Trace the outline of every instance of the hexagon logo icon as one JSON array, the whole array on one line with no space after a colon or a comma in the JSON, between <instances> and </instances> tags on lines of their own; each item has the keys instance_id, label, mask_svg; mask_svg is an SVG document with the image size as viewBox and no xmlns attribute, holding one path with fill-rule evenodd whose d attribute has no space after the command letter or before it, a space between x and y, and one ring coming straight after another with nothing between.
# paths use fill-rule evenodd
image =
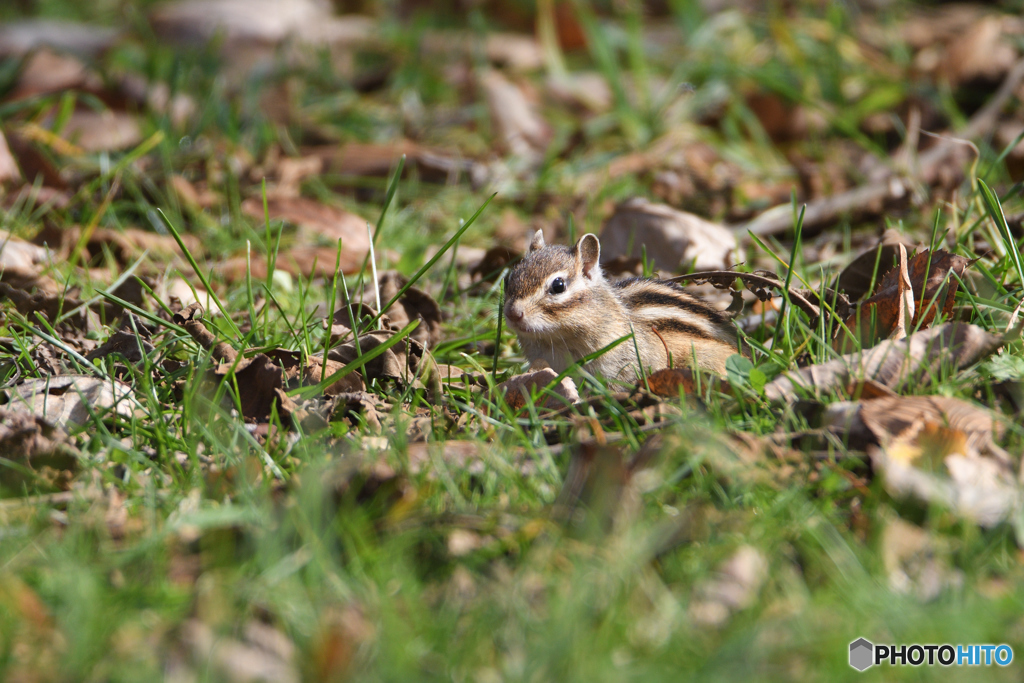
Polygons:
<instances>
[{"instance_id":1,"label":"hexagon logo icon","mask_svg":"<svg viewBox=\"0 0 1024 683\"><path fill-rule=\"evenodd\" d=\"M862 672L873 665L873 644L862 637L850 643L849 650L849 665L857 670Z\"/></svg>"}]
</instances>

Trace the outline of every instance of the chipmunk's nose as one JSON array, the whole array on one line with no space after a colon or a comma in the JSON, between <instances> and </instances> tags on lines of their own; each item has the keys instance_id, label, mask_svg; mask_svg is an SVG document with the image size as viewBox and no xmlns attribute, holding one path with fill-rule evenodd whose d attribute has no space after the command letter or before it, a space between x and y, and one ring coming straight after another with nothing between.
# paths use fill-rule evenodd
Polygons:
<instances>
[{"instance_id":1,"label":"chipmunk's nose","mask_svg":"<svg viewBox=\"0 0 1024 683\"><path fill-rule=\"evenodd\" d=\"M506 305L505 313L507 318L514 323L518 323L523 320L524 314L520 307L514 304Z\"/></svg>"}]
</instances>

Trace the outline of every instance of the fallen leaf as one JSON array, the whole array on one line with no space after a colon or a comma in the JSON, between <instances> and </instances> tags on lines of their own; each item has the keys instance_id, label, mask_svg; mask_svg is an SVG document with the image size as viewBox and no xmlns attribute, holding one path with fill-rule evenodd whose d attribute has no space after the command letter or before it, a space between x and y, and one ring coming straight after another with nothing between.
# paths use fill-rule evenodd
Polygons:
<instances>
[{"instance_id":1,"label":"fallen leaf","mask_svg":"<svg viewBox=\"0 0 1024 683\"><path fill-rule=\"evenodd\" d=\"M477 35L465 31L447 30L426 31L420 41L420 49L432 59L442 58L449 59L459 54L468 59L478 54L481 48L488 61L495 66L521 72L537 70L543 66L544 60L540 45L532 35L506 32L487 32L482 41Z\"/></svg>"},{"instance_id":2,"label":"fallen leaf","mask_svg":"<svg viewBox=\"0 0 1024 683\"><path fill-rule=\"evenodd\" d=\"M31 138L24 126L16 129L7 129L6 132L9 148L20 169L25 180L29 183L34 183L41 178L43 186L37 190L33 188L27 196L36 205L43 205L50 199L55 200L55 205L68 204L67 194L60 191L68 189L68 184L57 167L48 155L44 154L37 142Z\"/></svg>"},{"instance_id":3,"label":"fallen leaf","mask_svg":"<svg viewBox=\"0 0 1024 683\"><path fill-rule=\"evenodd\" d=\"M542 160L547 148L553 137L553 131L532 103L528 101L521 88L496 70L488 69L481 74L478 80L488 105L495 131L504 150L531 163L537 163Z\"/></svg>"},{"instance_id":4,"label":"fallen leaf","mask_svg":"<svg viewBox=\"0 0 1024 683\"><path fill-rule=\"evenodd\" d=\"M95 228L85 244L81 255L85 261L109 251L116 261L123 267L130 265L148 251L151 256L167 260L179 259L181 266L185 264L184 255L176 240L171 235L164 235L134 227L126 227L121 229L105 228ZM46 244L66 259L78 245L82 234L80 226L72 226L61 229L47 226L36 235L35 242ZM192 255L198 258L205 253L202 241L193 234L183 234L181 239Z\"/></svg>"},{"instance_id":5,"label":"fallen leaf","mask_svg":"<svg viewBox=\"0 0 1024 683\"><path fill-rule=\"evenodd\" d=\"M454 440L441 442L421 442L409 443L407 447L407 456L409 463L409 472L414 475L425 472L428 479L435 480L442 476L445 469L475 476L482 476L495 467L508 467L523 476L530 476L536 473L537 463L522 449L516 449L509 453L502 455L481 448L478 442Z\"/></svg>"},{"instance_id":6,"label":"fallen leaf","mask_svg":"<svg viewBox=\"0 0 1024 683\"><path fill-rule=\"evenodd\" d=\"M404 339L365 364L360 371L367 382L373 379L410 380L416 373L416 368L423 351L422 346L408 339ZM359 334L359 347L352 341L331 348L328 354L328 359L347 364L357 359L361 353L366 353L389 340L396 330L365 332Z\"/></svg>"},{"instance_id":7,"label":"fallen leaf","mask_svg":"<svg viewBox=\"0 0 1024 683\"><path fill-rule=\"evenodd\" d=\"M696 271L727 269L732 264L737 243L731 232L722 226L705 220L693 214L673 209L665 205L652 203L643 198L634 198L619 205L601 230L602 259L613 259L620 256L637 257L645 255L659 269L670 272L691 266Z\"/></svg>"},{"instance_id":8,"label":"fallen leaf","mask_svg":"<svg viewBox=\"0 0 1024 683\"><path fill-rule=\"evenodd\" d=\"M98 25L48 19L26 19L5 22L0 28L0 56L6 57L23 55L43 47L47 47L62 52L92 57L111 48L121 33L118 29Z\"/></svg>"},{"instance_id":9,"label":"fallen leaf","mask_svg":"<svg viewBox=\"0 0 1024 683\"><path fill-rule=\"evenodd\" d=\"M896 388L910 381L923 384L950 371L967 367L991 354L1004 343L1002 337L991 334L977 326L960 323L948 323L917 332L900 341L885 341L872 348L849 354L828 362L781 374L765 386L765 396L770 400L795 400L800 392L817 394L835 391L847 386L853 380L873 380L889 388Z\"/></svg>"},{"instance_id":10,"label":"fallen leaf","mask_svg":"<svg viewBox=\"0 0 1024 683\"><path fill-rule=\"evenodd\" d=\"M342 609L327 609L321 612L321 622L312 641L311 664L315 673L313 679L320 681L343 681L348 679L354 656L375 634L375 627L364 615L358 606L350 605Z\"/></svg>"},{"instance_id":11,"label":"fallen leaf","mask_svg":"<svg viewBox=\"0 0 1024 683\"><path fill-rule=\"evenodd\" d=\"M287 199L300 197L300 182L308 177L320 174L324 164L323 158L316 156L305 156L297 158L280 158L274 166L274 183L268 183L266 191L268 198L280 198ZM262 213L262 199L260 208Z\"/></svg>"},{"instance_id":12,"label":"fallen leaf","mask_svg":"<svg viewBox=\"0 0 1024 683\"><path fill-rule=\"evenodd\" d=\"M36 473L46 472L71 473L77 471L79 453L70 442L65 432L42 416L19 409L10 410L0 407L0 453L11 462L21 465ZM17 470L5 469L2 481L7 493L18 491L25 480ZM58 475L50 482L59 488L66 488L70 475Z\"/></svg>"},{"instance_id":13,"label":"fallen leaf","mask_svg":"<svg viewBox=\"0 0 1024 683\"><path fill-rule=\"evenodd\" d=\"M648 375L646 379L646 385L652 393L658 396L669 398L677 398L681 392L691 396L695 391L695 385L692 370L675 368L674 369L664 368ZM642 380L638 385L639 389L645 387Z\"/></svg>"},{"instance_id":14,"label":"fallen leaf","mask_svg":"<svg viewBox=\"0 0 1024 683\"><path fill-rule=\"evenodd\" d=\"M28 292L38 288L52 294L57 292L56 283L42 275L43 270L54 261L54 255L50 250L23 240L6 231L0 230L0 280L23 292Z\"/></svg>"},{"instance_id":15,"label":"fallen leaf","mask_svg":"<svg viewBox=\"0 0 1024 683\"><path fill-rule=\"evenodd\" d=\"M870 292L873 285L877 285L897 260L900 244L912 249L913 245L897 231L890 228L886 230L875 246L860 254L843 269L830 288L845 293L851 301L857 301Z\"/></svg>"},{"instance_id":16,"label":"fallen leaf","mask_svg":"<svg viewBox=\"0 0 1024 683\"><path fill-rule=\"evenodd\" d=\"M111 355L118 355L126 361L134 364L141 363L155 351L155 347L146 339L146 330L140 326L138 330L140 334L137 336L134 330L126 326L110 336L104 344L86 355L87 360L101 359Z\"/></svg>"},{"instance_id":17,"label":"fallen leaf","mask_svg":"<svg viewBox=\"0 0 1024 683\"><path fill-rule=\"evenodd\" d=\"M574 72L560 75L550 74L545 82L546 93L554 100L564 105L583 109L596 114L607 112L611 109L614 103L614 98L612 90L604 76L596 72Z\"/></svg>"},{"instance_id":18,"label":"fallen leaf","mask_svg":"<svg viewBox=\"0 0 1024 683\"><path fill-rule=\"evenodd\" d=\"M957 86L976 80L992 82L1000 80L1016 62L1018 54L1014 44L1014 38L1010 34L1020 32L1019 19L1015 17L988 15L980 18L970 27L954 36L948 47L939 71L952 85Z\"/></svg>"},{"instance_id":19,"label":"fallen leaf","mask_svg":"<svg viewBox=\"0 0 1024 683\"><path fill-rule=\"evenodd\" d=\"M56 426L75 425L79 426L89 424L92 419L91 414L102 415L109 411L128 420L134 415L134 392L130 386L114 378L101 379L91 376L70 374L42 379L31 379L0 391L6 410L25 412L39 417Z\"/></svg>"},{"instance_id":20,"label":"fallen leaf","mask_svg":"<svg viewBox=\"0 0 1024 683\"><path fill-rule=\"evenodd\" d=\"M905 248L900 243L896 248L901 261L884 275L871 297L863 302L844 323L855 334L861 346L869 346L880 338L899 338L909 330L926 328L939 316L948 319L951 315L959 282L968 266L972 263L970 259L941 250L932 253L926 250L917 254L907 263L905 259ZM855 343L847 331L840 329L834 342L834 348L841 351L854 347Z\"/></svg>"},{"instance_id":21,"label":"fallen leaf","mask_svg":"<svg viewBox=\"0 0 1024 683\"><path fill-rule=\"evenodd\" d=\"M941 396L892 396L863 401L859 417L882 445L898 440L913 441L923 430L943 428L963 433L966 447L976 452L989 452L994 448L993 435L1000 436L1003 425L996 420L991 412L956 398ZM1009 456L1004 454L1001 459L1009 463Z\"/></svg>"},{"instance_id":22,"label":"fallen leaf","mask_svg":"<svg viewBox=\"0 0 1024 683\"><path fill-rule=\"evenodd\" d=\"M169 185L181 202L193 210L203 210L208 209L220 203L221 199L217 193L212 191L204 183L201 187L194 184L181 175L176 174L169 177Z\"/></svg>"},{"instance_id":23,"label":"fallen leaf","mask_svg":"<svg viewBox=\"0 0 1024 683\"><path fill-rule=\"evenodd\" d=\"M549 367L539 370L515 376L497 385L494 389L501 395L512 410L518 410L526 405L532 391L539 391L552 383L557 378L557 373ZM563 377L558 384L551 388L552 395L539 396L540 404L551 409L558 409L570 404L578 402L580 398L573 380L568 377Z\"/></svg>"},{"instance_id":24,"label":"fallen leaf","mask_svg":"<svg viewBox=\"0 0 1024 683\"><path fill-rule=\"evenodd\" d=\"M338 238L342 240L342 268L346 273L358 270L369 252L369 237L366 219L343 209L301 197L274 197L267 200L267 210L272 220L281 220L297 226L299 239L304 243L325 242L331 246L332 255L329 264L323 264L333 272ZM242 202L241 209L261 224L264 220L264 208L262 198L253 197ZM279 260L287 262L287 255L283 255Z\"/></svg>"},{"instance_id":25,"label":"fallen leaf","mask_svg":"<svg viewBox=\"0 0 1024 683\"><path fill-rule=\"evenodd\" d=\"M699 627L719 628L724 625L733 614L749 607L754 604L768 576L769 562L762 552L748 545L743 545L725 562L718 568L713 577L703 580L694 589L694 596L688 610L691 621Z\"/></svg>"},{"instance_id":26,"label":"fallen leaf","mask_svg":"<svg viewBox=\"0 0 1024 683\"><path fill-rule=\"evenodd\" d=\"M20 182L22 177L16 161L7 143L6 138L0 130L0 185L9 184L16 184Z\"/></svg>"},{"instance_id":27,"label":"fallen leaf","mask_svg":"<svg viewBox=\"0 0 1024 683\"><path fill-rule=\"evenodd\" d=\"M396 303L385 312L397 329L401 329L411 321L419 319L422 323L411 333L410 338L422 344L425 348L430 349L441 340L441 329L442 315L440 307L434 299L424 291L411 286ZM379 275L380 298L382 305L392 299L409 280L396 271L385 271ZM364 292L364 300L369 300L375 296L369 288Z\"/></svg>"},{"instance_id":28,"label":"fallen leaf","mask_svg":"<svg viewBox=\"0 0 1024 683\"><path fill-rule=\"evenodd\" d=\"M205 43L220 34L226 42L277 44L290 37L314 32L318 24L331 21L331 14L324 4L313 0L186 0L162 4L149 17L154 29L159 36L185 44Z\"/></svg>"},{"instance_id":29,"label":"fallen leaf","mask_svg":"<svg viewBox=\"0 0 1024 683\"><path fill-rule=\"evenodd\" d=\"M897 278L896 302L898 311L893 331L890 337L895 340L903 339L908 336L908 327L912 324L915 314L915 304L913 287L911 283L908 268L906 249L900 244L899 249L899 260Z\"/></svg>"},{"instance_id":30,"label":"fallen leaf","mask_svg":"<svg viewBox=\"0 0 1024 683\"><path fill-rule=\"evenodd\" d=\"M868 450L873 466L880 474L886 490L892 495L899 498L911 497L931 505L943 505L956 514L971 520L984 527L992 527L1010 518L1017 518L1021 512L1022 493L1016 478L1007 466L992 458L984 457L965 448L963 452L954 452L941 459L941 465L932 471L923 470L899 452L906 442L897 440L889 447L872 447Z\"/></svg>"},{"instance_id":31,"label":"fallen leaf","mask_svg":"<svg viewBox=\"0 0 1024 683\"><path fill-rule=\"evenodd\" d=\"M78 59L70 55L57 53L45 48L33 53L23 64L14 92L10 95L10 99L21 99L38 95L77 89L96 91L102 90L103 84L99 76Z\"/></svg>"},{"instance_id":32,"label":"fallen leaf","mask_svg":"<svg viewBox=\"0 0 1024 683\"><path fill-rule=\"evenodd\" d=\"M142 130L136 118L128 113L109 110L98 111L79 109L72 114L62 132L62 138L77 145L83 150L90 153L116 151L138 145L142 140Z\"/></svg>"},{"instance_id":33,"label":"fallen leaf","mask_svg":"<svg viewBox=\"0 0 1024 683\"><path fill-rule=\"evenodd\" d=\"M393 173L401 156L406 155L405 173L415 168L421 179L429 182L454 183L463 175L474 176L479 162L464 158L457 151L427 147L406 139L402 139L394 142L379 143L348 142L339 148L335 147L304 148L303 155L315 155L323 160L324 170L344 176L371 177L386 177Z\"/></svg>"}]
</instances>

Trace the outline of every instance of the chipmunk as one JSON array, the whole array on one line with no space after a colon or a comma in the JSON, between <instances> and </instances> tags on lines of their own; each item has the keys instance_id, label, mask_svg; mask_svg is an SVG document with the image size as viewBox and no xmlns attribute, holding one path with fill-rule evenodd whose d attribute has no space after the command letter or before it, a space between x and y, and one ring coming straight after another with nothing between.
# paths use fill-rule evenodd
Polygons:
<instances>
[{"instance_id":1,"label":"chipmunk","mask_svg":"<svg viewBox=\"0 0 1024 683\"><path fill-rule=\"evenodd\" d=\"M669 355L675 367L687 367L695 357L698 368L724 375L726 358L738 352L736 335L726 316L673 283L649 278L633 278L614 282L606 280L599 264L600 242L594 234L583 235L573 247L546 245L541 231L536 231L525 257L506 274L504 312L509 327L516 333L523 351L532 363L544 361L557 372L632 332L636 341L625 340L584 367L603 376L629 382L636 381L639 362L647 372L669 367Z\"/></svg>"}]
</instances>

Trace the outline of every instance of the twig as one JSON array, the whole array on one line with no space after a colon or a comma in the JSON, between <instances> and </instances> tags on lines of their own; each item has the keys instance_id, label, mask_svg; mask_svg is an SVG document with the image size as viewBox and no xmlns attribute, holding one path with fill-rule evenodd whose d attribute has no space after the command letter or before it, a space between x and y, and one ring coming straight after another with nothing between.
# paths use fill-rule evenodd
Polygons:
<instances>
[{"instance_id":1,"label":"twig","mask_svg":"<svg viewBox=\"0 0 1024 683\"><path fill-rule=\"evenodd\" d=\"M920 154L915 177L909 177L891 169L883 178L832 197L824 197L806 204L804 227L817 226L833 221L844 214L859 210L865 211L888 200L900 200L907 196L915 181L932 177L961 144L972 138L980 137L990 132L997 121L999 113L1024 79L1024 58L1011 68L999 89L987 104L978 111L962 129L951 136L942 138L939 143ZM750 240L749 233L757 235L777 234L793 228L792 204L788 202L767 210L751 221L730 227L740 241Z\"/></svg>"}]
</instances>

